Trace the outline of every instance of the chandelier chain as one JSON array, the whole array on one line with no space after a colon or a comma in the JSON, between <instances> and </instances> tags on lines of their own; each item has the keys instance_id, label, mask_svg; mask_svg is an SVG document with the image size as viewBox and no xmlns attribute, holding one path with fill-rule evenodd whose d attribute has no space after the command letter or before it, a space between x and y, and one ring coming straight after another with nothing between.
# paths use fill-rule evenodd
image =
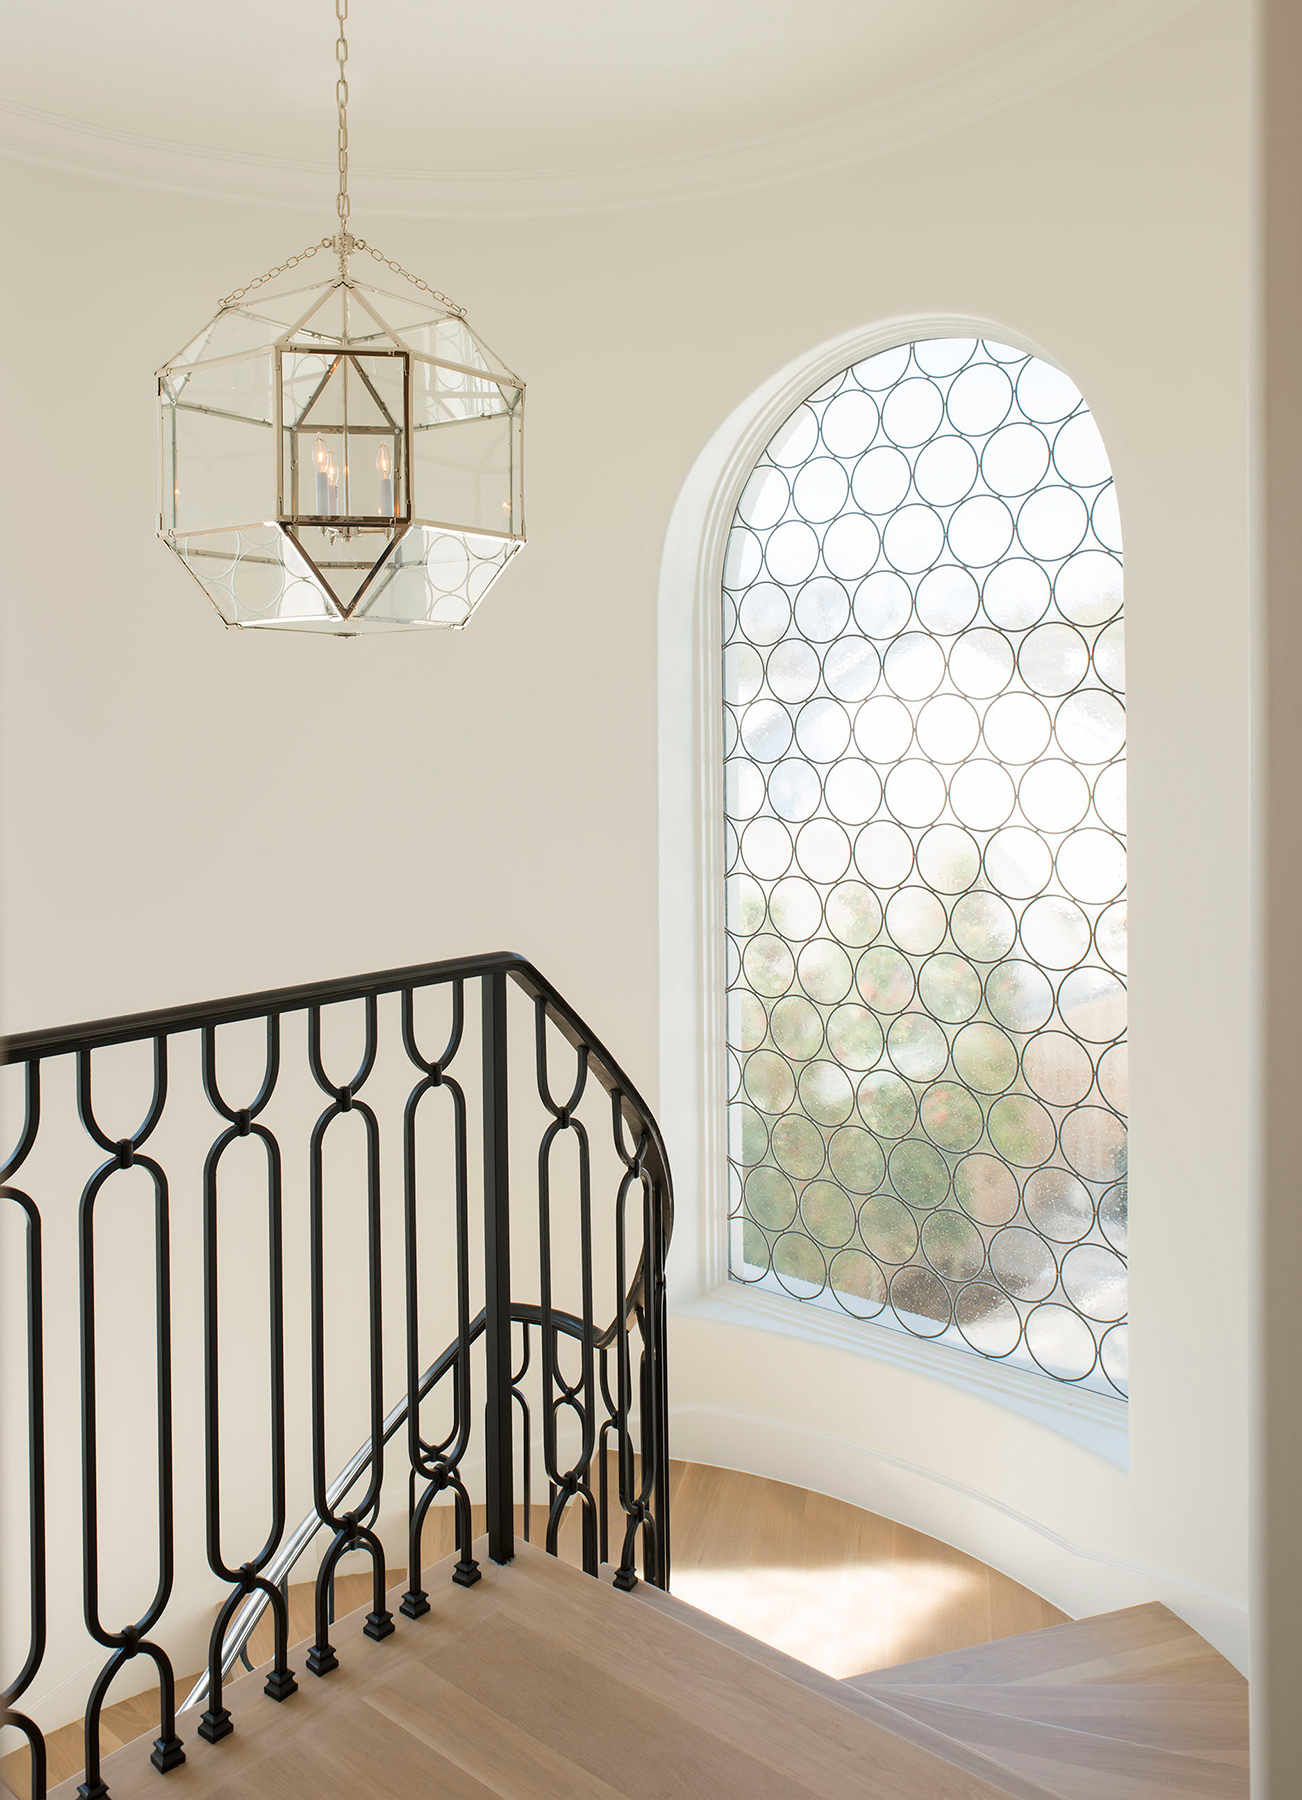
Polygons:
<instances>
[{"instance_id":1,"label":"chandelier chain","mask_svg":"<svg viewBox=\"0 0 1302 1800\"><path fill-rule=\"evenodd\" d=\"M449 297L406 269L365 240L349 234L347 244L350 252L354 250L366 253L417 289L429 295L441 309L464 319L465 309ZM249 294L324 250L338 248L338 236L328 236L312 244L221 299L219 303L219 311L233 306Z\"/></svg>"},{"instance_id":2,"label":"chandelier chain","mask_svg":"<svg viewBox=\"0 0 1302 1800\"><path fill-rule=\"evenodd\" d=\"M278 276L289 271L322 250L336 247L337 239L331 235L312 244L223 298L219 303L219 311L228 308Z\"/></svg>"},{"instance_id":3,"label":"chandelier chain","mask_svg":"<svg viewBox=\"0 0 1302 1800\"><path fill-rule=\"evenodd\" d=\"M219 308L225 309L322 250L333 248L338 253L341 277L347 279L349 258L354 250L364 252L419 290L427 294L444 310L459 317L464 317L464 309L445 295L360 238L354 237L349 229L350 201L348 190L349 157L347 64L349 51L346 35L348 0L334 0L338 31L335 49L337 67L336 96L337 109L338 227L335 236L321 239L222 299Z\"/></svg>"},{"instance_id":4,"label":"chandelier chain","mask_svg":"<svg viewBox=\"0 0 1302 1800\"><path fill-rule=\"evenodd\" d=\"M388 257L381 251L360 238L350 236L348 241L351 248L364 252L419 290L429 295L444 310L464 319L465 309L442 292L433 288L421 278L412 274L395 260Z\"/></svg>"},{"instance_id":5,"label":"chandelier chain","mask_svg":"<svg viewBox=\"0 0 1302 1800\"><path fill-rule=\"evenodd\" d=\"M349 93L347 75L348 47L345 30L348 13L348 0L335 0L338 34L335 49L338 72L336 86L337 114L337 152L339 184L337 201L339 250L342 267L346 267L350 205L348 190L349 145L347 112Z\"/></svg>"}]
</instances>

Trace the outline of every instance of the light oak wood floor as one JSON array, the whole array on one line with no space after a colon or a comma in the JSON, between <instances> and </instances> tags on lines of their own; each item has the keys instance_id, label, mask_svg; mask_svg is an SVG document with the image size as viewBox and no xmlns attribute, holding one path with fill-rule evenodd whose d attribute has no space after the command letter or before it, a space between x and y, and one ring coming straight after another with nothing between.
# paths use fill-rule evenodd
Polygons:
<instances>
[{"instance_id":1,"label":"light oak wood floor","mask_svg":"<svg viewBox=\"0 0 1302 1800\"><path fill-rule=\"evenodd\" d=\"M701 1464L675 1464L671 1495L673 1542L671 1591L683 1600L828 1675L845 1678L1061 1623L1066 1615L1026 1588L976 1560L932 1538L838 1500L778 1482Z\"/></svg>"}]
</instances>

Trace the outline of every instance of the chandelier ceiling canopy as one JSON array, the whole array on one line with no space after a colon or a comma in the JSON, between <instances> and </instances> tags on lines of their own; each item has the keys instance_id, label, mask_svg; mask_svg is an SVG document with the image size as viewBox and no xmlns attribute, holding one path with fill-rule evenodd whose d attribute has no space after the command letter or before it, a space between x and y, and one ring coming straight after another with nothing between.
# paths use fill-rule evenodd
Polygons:
<instances>
[{"instance_id":1,"label":"chandelier ceiling canopy","mask_svg":"<svg viewBox=\"0 0 1302 1800\"><path fill-rule=\"evenodd\" d=\"M523 539L523 382L473 333L461 308L354 236L349 227L345 0L338 0L338 230L227 297L215 317L158 374L161 445L160 537L196 578L228 626L300 629L347 636L420 626L463 626ZM373 258L398 278L391 288L366 286L351 271L362 254ZM303 285L301 265L322 251L334 252L338 270L318 285Z\"/></svg>"}]
</instances>

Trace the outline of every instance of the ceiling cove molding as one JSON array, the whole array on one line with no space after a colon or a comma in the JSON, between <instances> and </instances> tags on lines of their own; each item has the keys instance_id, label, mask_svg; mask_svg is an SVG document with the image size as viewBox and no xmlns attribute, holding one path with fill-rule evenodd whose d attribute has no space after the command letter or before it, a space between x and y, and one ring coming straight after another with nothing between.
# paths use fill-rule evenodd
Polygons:
<instances>
[{"instance_id":1,"label":"ceiling cove molding","mask_svg":"<svg viewBox=\"0 0 1302 1800\"><path fill-rule=\"evenodd\" d=\"M1051 23L925 83L878 102L806 125L700 152L598 166L442 173L353 166L351 183L357 212L393 217L515 219L618 210L727 195L826 172L931 138L1069 81L1167 24L1199 0L1081 0L1081 4ZM333 196L334 166L209 150L88 125L0 99L0 153L67 173L168 192L299 210L318 210Z\"/></svg>"}]
</instances>

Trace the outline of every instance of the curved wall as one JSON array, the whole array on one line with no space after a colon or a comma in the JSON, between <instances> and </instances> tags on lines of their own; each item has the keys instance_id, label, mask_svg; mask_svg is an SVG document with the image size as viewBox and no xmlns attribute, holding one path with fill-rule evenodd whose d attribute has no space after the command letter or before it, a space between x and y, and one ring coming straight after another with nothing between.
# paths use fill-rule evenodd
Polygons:
<instances>
[{"instance_id":1,"label":"curved wall","mask_svg":"<svg viewBox=\"0 0 1302 1800\"><path fill-rule=\"evenodd\" d=\"M1087 259L1074 268L1062 242L996 240L927 293L964 304L950 316L914 309L919 243L893 244L873 282L874 324L814 346L756 387L717 430L683 484L668 535L661 587L662 1117L679 1150L678 1177L696 1238L677 1258L678 1365L688 1351L693 1386L677 1381L677 1442L684 1455L733 1463L837 1493L962 1545L1077 1613L1160 1598L1242 1664L1246 1660L1244 1378L1246 1360L1247 892L1247 600L1242 513L1241 326L1226 337L1163 288L1155 244L1133 223L1121 187L1085 181L1083 166L1042 119L1035 135L1045 166L1023 173L1019 190L1039 219L1125 245L1125 299L1095 289ZM994 1371L957 1369L954 1358L865 1329L825 1328L804 1309L729 1285L722 1258L721 1140L718 836L718 600L724 541L740 489L770 433L806 393L854 359L906 338L972 329L1024 345L1059 363L1083 389L1113 455L1127 546L1131 857L1133 1399L1129 1409ZM1171 170L1141 157L1143 114L1135 60L1079 87L1058 126L1078 146L1130 120L1135 199L1161 191L1168 231L1179 217ZM1220 404L1181 366L1210 328L1237 357ZM1224 326L1243 303L1226 283ZM1196 440L1176 446L1182 415ZM1198 515L1195 491L1216 498ZM1014 130L1011 113L989 128Z\"/></svg>"},{"instance_id":2,"label":"curved wall","mask_svg":"<svg viewBox=\"0 0 1302 1800\"><path fill-rule=\"evenodd\" d=\"M674 1398L678 1451L825 1488L955 1541L1078 1612L1159 1592L1231 1654L1241 1655L1244 1542L1246 863L1245 426L1247 267L1245 52L1238 4L1203 0L1161 31L1054 91L894 154L737 196L632 212L491 223L358 219L369 239L455 296L530 384L529 543L466 634L353 642L225 633L156 541L154 368L210 315L217 296L324 230L329 214L178 197L8 162L7 390L0 529L5 614L1 694L5 1017L18 1029L488 948L521 948L556 980L654 1098L655 1068L682 1199L674 1278ZM696 732L690 687L696 565L660 564L671 516L704 444L778 370L872 323L945 313L994 321L1065 367L1090 399L1124 496L1131 696L1134 1388L1128 1470L1052 1425L929 1374L718 1316L701 1250L691 960L660 1020L659 944L695 943L693 867L657 861L658 805L689 825L697 796L658 773L657 646L687 661L687 711L665 714L665 741Z\"/></svg>"}]
</instances>

